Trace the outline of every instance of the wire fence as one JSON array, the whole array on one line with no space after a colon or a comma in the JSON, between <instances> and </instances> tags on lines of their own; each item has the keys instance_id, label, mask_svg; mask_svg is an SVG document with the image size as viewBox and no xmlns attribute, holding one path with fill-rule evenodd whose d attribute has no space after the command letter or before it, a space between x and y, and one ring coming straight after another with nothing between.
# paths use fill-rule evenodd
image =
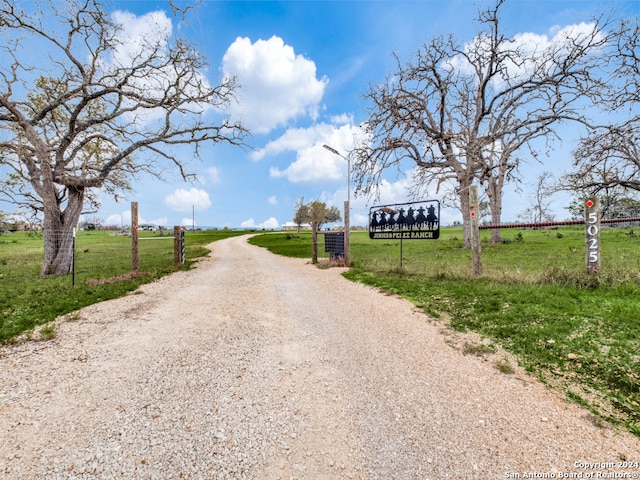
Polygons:
<instances>
[{"instance_id":1,"label":"wire fence","mask_svg":"<svg viewBox=\"0 0 640 480\"><path fill-rule=\"evenodd\" d=\"M76 233L74 257L69 273L56 280L61 286L97 282L116 277L126 275L132 272L132 241L128 232L106 231L81 231ZM0 284L6 289L13 285L17 289L23 284L42 279L41 272L44 259L44 236L42 232L15 232L0 235ZM141 232L139 246L139 272L148 272L171 267L174 263L174 248L173 237L164 232L163 236L154 232Z\"/></svg>"},{"instance_id":2,"label":"wire fence","mask_svg":"<svg viewBox=\"0 0 640 480\"><path fill-rule=\"evenodd\" d=\"M483 246L483 265L486 273L493 271L510 275L525 274L529 271L559 268L575 271L585 270L585 228L576 225L542 229L513 228L502 230L503 242L513 244L506 248L489 244L490 230L483 230L481 235ZM56 282L62 288L112 279L132 273L132 241L127 232L107 231L79 231L76 237L74 266L68 275L46 280L50 283ZM43 282L41 272L44 254L44 238L42 232L16 232L0 234L0 292L20 291L38 281ZM602 226L602 274L631 272L640 275L640 219L633 223ZM161 234L157 232L139 232L139 272L151 272L171 268L174 264L174 238L166 231ZM407 241L404 245L404 257L407 266L416 263L434 266L440 261L445 263L450 260L448 256L433 252L431 242ZM462 237L445 231L439 240L441 244L456 246L462 243ZM376 257L389 256L389 262L396 262L399 254L393 249L377 249ZM320 256L329 256L325 252L324 235L320 235ZM466 251L455 249L462 255L471 255ZM358 261L357 247L353 258Z\"/></svg>"},{"instance_id":3,"label":"wire fence","mask_svg":"<svg viewBox=\"0 0 640 480\"><path fill-rule=\"evenodd\" d=\"M624 275L631 273L637 276L640 271L640 217L600 219L597 225L588 225L585 230L585 220L528 224L512 224L496 226L484 225L479 228L486 231L499 227L503 239L508 242L522 242L528 233L543 232L534 236L534 241L522 250L523 255L529 255L531 261L523 262L523 257L514 256L512 268L517 269L523 263L544 266L548 269L565 268L569 270L586 269L592 272L593 262L597 258L598 271L602 265L603 272ZM551 242L555 243L555 248L548 248L547 244ZM504 265L504 259L500 258L500 264Z\"/></svg>"},{"instance_id":4,"label":"wire fence","mask_svg":"<svg viewBox=\"0 0 640 480\"><path fill-rule=\"evenodd\" d=\"M529 270L533 272L550 272L562 270L569 272L586 272L587 268L588 246L584 226L558 228L501 230L503 242L512 244L503 246L489 244L490 231L484 231L481 235L483 242L482 258L484 266L488 269L500 270L506 273L515 274ZM640 225L633 228L603 227L601 233L600 258L601 272L605 275L619 275L624 278L629 274L640 275Z\"/></svg>"}]
</instances>

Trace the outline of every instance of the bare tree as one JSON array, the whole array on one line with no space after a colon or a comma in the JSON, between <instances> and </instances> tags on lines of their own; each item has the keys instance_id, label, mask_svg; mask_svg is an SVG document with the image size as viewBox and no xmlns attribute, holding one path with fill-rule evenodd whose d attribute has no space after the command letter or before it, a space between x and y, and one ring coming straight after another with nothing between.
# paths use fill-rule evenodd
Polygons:
<instances>
[{"instance_id":1,"label":"bare tree","mask_svg":"<svg viewBox=\"0 0 640 480\"><path fill-rule=\"evenodd\" d=\"M626 192L622 189L617 189L607 194L601 192L598 196L600 203L601 214L603 218L615 218L636 217L640 217L640 201L633 192ZM580 219L584 218L584 209L585 201L592 195L583 193L572 200L571 204L565 208L570 212L572 219ZM616 224L623 228L628 227L630 224L621 223Z\"/></svg>"},{"instance_id":2,"label":"bare tree","mask_svg":"<svg viewBox=\"0 0 640 480\"><path fill-rule=\"evenodd\" d=\"M294 204L294 214L293 221L297 228L298 237L300 234L300 230L302 225L308 221L309 214L308 210L309 206L304 203L304 195Z\"/></svg>"},{"instance_id":3,"label":"bare tree","mask_svg":"<svg viewBox=\"0 0 640 480\"><path fill-rule=\"evenodd\" d=\"M553 175L549 172L543 172L537 179L533 186L533 193L527 196L529 205L524 212L519 215L520 219L527 223L534 223L551 222L555 219L549 208L551 203L550 199L551 195L556 192L556 188Z\"/></svg>"},{"instance_id":4,"label":"bare tree","mask_svg":"<svg viewBox=\"0 0 640 480\"><path fill-rule=\"evenodd\" d=\"M121 25L106 13L107 8L98 0L69 0L65 2L28 2L28 11L20 9L24 2L0 0L0 29L3 33L0 72L0 163L10 170L1 192L8 200L44 214L45 250L42 274L65 274L70 269L72 230L77 224L86 202L95 202L97 189L113 194L128 189L135 176L146 173L160 178L168 166L175 167L184 180L192 177L185 158L198 156L201 144L221 142L242 145L246 131L241 125L228 122L221 112L234 98L234 79L226 79L212 86L204 75L206 61L191 45L156 26L154 34L134 42L126 36Z\"/></svg>"},{"instance_id":5,"label":"bare tree","mask_svg":"<svg viewBox=\"0 0 640 480\"><path fill-rule=\"evenodd\" d=\"M502 201L505 184L509 182L519 182L516 172L520 161L519 157L513 157L514 153L521 147L518 136L509 140L508 143L497 148L497 144L487 149L487 154L483 155L484 169L479 178L488 198L488 210L491 217L491 225L499 225L501 221L502 211L503 205ZM499 228L493 228L491 236L491 243L498 243L502 242Z\"/></svg>"},{"instance_id":6,"label":"bare tree","mask_svg":"<svg viewBox=\"0 0 640 480\"><path fill-rule=\"evenodd\" d=\"M607 124L592 126L588 133L573 152L574 160L573 171L563 177L563 183L567 189L575 190L581 195L591 195L598 194L614 198L626 194L628 190L640 191L640 26L637 18L623 20L618 27L617 41L606 50L606 68L611 72L607 82L594 98L595 104L607 118Z\"/></svg>"},{"instance_id":7,"label":"bare tree","mask_svg":"<svg viewBox=\"0 0 640 480\"><path fill-rule=\"evenodd\" d=\"M629 121L624 125L614 125L598 128L582 139L580 145L573 151L574 161L574 171L564 177L566 184L573 189L593 193L604 191L608 194L612 190L620 187L640 191L640 122Z\"/></svg>"},{"instance_id":8,"label":"bare tree","mask_svg":"<svg viewBox=\"0 0 640 480\"><path fill-rule=\"evenodd\" d=\"M534 139L553 140L556 125L565 120L586 121L579 105L584 94L597 86L598 82L589 72L598 65L598 53L611 39L602 31L606 23L602 19L561 32L549 44L541 46L522 43L501 33L500 10L506 0L498 0L495 7L480 13L479 19L482 29L471 42L461 45L451 37L436 38L422 47L405 66L396 56L397 68L384 84L371 86L365 96L371 103L367 126L371 144L358 150L354 170L358 189L368 194L375 191L386 169L395 168L402 176L408 164L418 168L415 182L426 186L451 182L455 184L464 221L465 245L469 246L468 188L475 180L484 185L491 204L493 222L500 223L502 189L507 181L515 181L520 159L515 154L526 148L536 154Z\"/></svg>"}]
</instances>

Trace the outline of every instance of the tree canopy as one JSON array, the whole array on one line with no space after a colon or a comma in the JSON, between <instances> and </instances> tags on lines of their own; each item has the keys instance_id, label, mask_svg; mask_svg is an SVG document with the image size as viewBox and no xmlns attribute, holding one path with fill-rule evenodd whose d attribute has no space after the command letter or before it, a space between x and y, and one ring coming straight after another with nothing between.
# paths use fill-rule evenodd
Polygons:
<instances>
[{"instance_id":1,"label":"tree canopy","mask_svg":"<svg viewBox=\"0 0 640 480\"><path fill-rule=\"evenodd\" d=\"M640 191L640 26L635 18L622 21L617 41L607 48L608 65L612 71L609 80L598 93L595 103L606 116L606 121L599 125L593 125L574 151L574 171L564 179L567 183L577 189L585 190L591 193L604 192L606 196L612 189L619 188Z\"/></svg>"},{"instance_id":2,"label":"tree canopy","mask_svg":"<svg viewBox=\"0 0 640 480\"><path fill-rule=\"evenodd\" d=\"M426 43L405 63L396 56L396 69L384 83L371 85L365 95L370 105L366 124L371 143L358 149L354 170L358 190L367 193L375 191L385 171L396 169L400 175L411 175L417 188L451 185L463 215L465 230L465 244L469 246L469 209L468 188L475 183L483 186L489 199L493 224L499 224L502 210L502 196L505 183L518 180L517 172L523 152L537 155L537 139L544 144L556 135L556 126L565 121L588 122L583 107L584 98L599 89L604 80L590 72L599 70L603 49L615 37L606 32L607 18L564 28L551 39L526 39L506 36L500 16L506 0L498 0L493 7L480 12L478 19L481 28L472 40L462 44L451 36L437 37ZM499 232L494 232L492 240L499 241Z\"/></svg>"},{"instance_id":3,"label":"tree canopy","mask_svg":"<svg viewBox=\"0 0 640 480\"><path fill-rule=\"evenodd\" d=\"M234 101L235 81L228 77L213 85L204 74L207 64L196 48L173 34L170 22L157 19L153 35L133 38L99 0L69 0L62 2L29 2L29 6L16 0L0 0L0 29L3 33L0 55L0 164L9 172L0 189L4 199L42 213L45 232L45 255L42 273L67 273L70 265L71 234L87 201L96 201L96 189L113 194L129 188L138 174L146 173L160 178L168 167L174 167L185 180L191 177L186 158L198 157L201 145L223 142L241 146L247 132L241 125L230 123L224 114L225 106ZM186 156L184 147L190 147Z\"/></svg>"}]
</instances>

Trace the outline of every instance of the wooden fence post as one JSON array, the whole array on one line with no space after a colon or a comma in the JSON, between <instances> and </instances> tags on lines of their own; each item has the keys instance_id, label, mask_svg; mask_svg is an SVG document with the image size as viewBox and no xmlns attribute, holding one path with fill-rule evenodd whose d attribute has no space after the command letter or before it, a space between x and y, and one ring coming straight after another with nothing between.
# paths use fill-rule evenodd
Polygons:
<instances>
[{"instance_id":1,"label":"wooden fence post","mask_svg":"<svg viewBox=\"0 0 640 480\"><path fill-rule=\"evenodd\" d=\"M479 210L478 191L477 186L469 186L469 195L470 235L472 255L472 278L478 278L482 276L482 267L481 246L479 230L479 223L478 219L479 215Z\"/></svg>"},{"instance_id":2,"label":"wooden fence post","mask_svg":"<svg viewBox=\"0 0 640 480\"><path fill-rule=\"evenodd\" d=\"M174 226L173 230L174 242L174 264L179 266L182 262L181 255L181 236L180 238L181 230L181 226Z\"/></svg>"},{"instance_id":3,"label":"wooden fence post","mask_svg":"<svg viewBox=\"0 0 640 480\"><path fill-rule=\"evenodd\" d=\"M139 270L139 250L138 227L138 202L131 202L131 227L132 249L132 270L137 273Z\"/></svg>"}]
</instances>

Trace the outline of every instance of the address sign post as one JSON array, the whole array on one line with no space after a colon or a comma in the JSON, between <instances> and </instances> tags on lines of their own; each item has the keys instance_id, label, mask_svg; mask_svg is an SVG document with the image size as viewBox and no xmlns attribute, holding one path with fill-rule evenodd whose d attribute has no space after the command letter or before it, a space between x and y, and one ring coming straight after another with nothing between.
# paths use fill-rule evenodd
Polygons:
<instances>
[{"instance_id":1,"label":"address sign post","mask_svg":"<svg viewBox=\"0 0 640 480\"><path fill-rule=\"evenodd\" d=\"M601 222L600 205L599 198L588 198L585 202L586 247L586 270L588 274L600 272L601 263L600 246L600 232Z\"/></svg>"}]
</instances>

